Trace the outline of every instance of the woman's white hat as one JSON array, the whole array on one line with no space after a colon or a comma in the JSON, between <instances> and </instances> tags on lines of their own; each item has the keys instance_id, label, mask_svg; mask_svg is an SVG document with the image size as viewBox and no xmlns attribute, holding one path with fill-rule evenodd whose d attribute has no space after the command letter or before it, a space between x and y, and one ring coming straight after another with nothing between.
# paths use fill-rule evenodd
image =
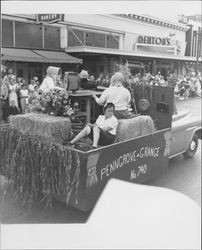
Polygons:
<instances>
[{"instance_id":1,"label":"woman's white hat","mask_svg":"<svg viewBox=\"0 0 202 250\"><path fill-rule=\"evenodd\" d=\"M61 68L57 67L49 66L46 71L48 73L46 74L53 75L59 75L61 72Z\"/></svg>"},{"instance_id":2,"label":"woman's white hat","mask_svg":"<svg viewBox=\"0 0 202 250\"><path fill-rule=\"evenodd\" d=\"M81 79L88 79L89 77L89 75L87 71L83 70L82 70L79 75Z\"/></svg>"}]
</instances>

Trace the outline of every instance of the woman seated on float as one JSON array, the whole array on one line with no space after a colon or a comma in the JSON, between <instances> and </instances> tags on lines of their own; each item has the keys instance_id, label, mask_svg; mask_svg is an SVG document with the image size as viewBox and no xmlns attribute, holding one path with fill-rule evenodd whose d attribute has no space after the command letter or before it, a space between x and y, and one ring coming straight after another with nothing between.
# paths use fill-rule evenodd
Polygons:
<instances>
[{"instance_id":1,"label":"woman seated on float","mask_svg":"<svg viewBox=\"0 0 202 250\"><path fill-rule=\"evenodd\" d=\"M118 124L118 120L117 119L114 115L114 111L115 107L113 103L107 103L104 107L103 112L104 110L104 115L99 115L95 123L96 124L92 124L88 123L85 127L75 138L71 140L68 144L70 146L74 145L77 142L84 137L88 135L93 142L92 148L97 148L99 144L99 146L104 146L112 144L114 142Z\"/></svg>"},{"instance_id":2,"label":"woman seated on float","mask_svg":"<svg viewBox=\"0 0 202 250\"><path fill-rule=\"evenodd\" d=\"M114 117L115 116L119 119L123 119L130 118L131 114L129 111L131 98L131 95L128 89L126 89L123 85L124 78L122 73L118 72L116 72L112 77L110 86L102 92L102 93L99 99L95 94L92 95L96 102L100 105L104 105L111 102L115 105Z\"/></svg>"}]
</instances>

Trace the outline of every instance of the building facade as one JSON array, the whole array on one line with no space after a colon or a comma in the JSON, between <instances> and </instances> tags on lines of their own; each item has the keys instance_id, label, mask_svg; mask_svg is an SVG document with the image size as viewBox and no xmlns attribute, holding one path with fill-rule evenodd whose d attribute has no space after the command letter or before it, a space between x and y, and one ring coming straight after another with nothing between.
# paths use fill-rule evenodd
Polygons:
<instances>
[{"instance_id":1,"label":"building facade","mask_svg":"<svg viewBox=\"0 0 202 250\"><path fill-rule=\"evenodd\" d=\"M159 70L165 77L172 72L179 74L186 73L187 63L194 63L197 59L193 56L186 56L185 53L187 45L187 33L190 27L185 24L177 22L176 23L155 18L149 16L129 15L122 14L118 15L65 15L65 21L67 25L67 29L63 31L63 39L60 44L67 52L75 56L83 59L85 69L98 76L100 73L111 74L118 69L118 65L123 64L127 61L131 68L132 73L139 73L150 72L154 74ZM199 57L199 62L202 60Z\"/></svg>"},{"instance_id":2,"label":"building facade","mask_svg":"<svg viewBox=\"0 0 202 250\"><path fill-rule=\"evenodd\" d=\"M2 42L1 59L6 68L12 68L17 78L24 78L27 83L35 76L38 76L40 82L42 81L46 73L46 70L49 65L60 67L65 71L69 71L74 70L78 64L82 63L82 60L73 57L64 52L61 48L61 40L60 33L61 35L61 30L64 25L60 23L51 24L38 22L37 21L36 15L2 15Z\"/></svg>"},{"instance_id":3,"label":"building facade","mask_svg":"<svg viewBox=\"0 0 202 250\"><path fill-rule=\"evenodd\" d=\"M186 22L187 24L190 28L186 34L187 46L185 54L187 56L191 56L196 58L196 62L195 62L190 65L189 63L189 67L201 72L202 72L202 66L200 62L200 58L202 57L202 15L196 15L194 16L189 16L185 17L187 18Z\"/></svg>"},{"instance_id":4,"label":"building facade","mask_svg":"<svg viewBox=\"0 0 202 250\"><path fill-rule=\"evenodd\" d=\"M198 62L201 66L201 55L196 58L195 54L185 54L189 45L188 33L191 27L184 23L166 21L153 17L141 15L132 15L121 14L113 15L95 14L91 15L81 14L66 14L63 21L55 23L50 23L38 22L37 15L2 15L2 58L7 67L13 67L17 77L23 77L29 81L34 75L39 76L40 80L44 77L45 71L48 65L58 66L62 67L63 71L80 71L82 68L88 70L90 74L96 77L101 73L109 76L119 69L119 65L124 64L127 60L133 74L138 73L150 72L154 74L159 71L166 77L172 72L179 74L185 73L187 65Z\"/></svg>"}]
</instances>

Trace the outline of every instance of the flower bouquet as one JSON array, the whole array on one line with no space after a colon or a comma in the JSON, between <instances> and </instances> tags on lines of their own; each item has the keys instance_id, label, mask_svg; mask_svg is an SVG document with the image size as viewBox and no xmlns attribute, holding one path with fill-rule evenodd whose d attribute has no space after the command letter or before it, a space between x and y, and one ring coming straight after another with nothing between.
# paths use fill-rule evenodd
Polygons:
<instances>
[{"instance_id":1,"label":"flower bouquet","mask_svg":"<svg viewBox=\"0 0 202 250\"><path fill-rule=\"evenodd\" d=\"M39 94L39 99L41 104L45 109L45 113L47 113L51 115L62 116L68 116L73 113L73 109L71 108L69 100L69 95L67 91L65 89L59 88L55 88L47 92L43 92L40 96Z\"/></svg>"}]
</instances>

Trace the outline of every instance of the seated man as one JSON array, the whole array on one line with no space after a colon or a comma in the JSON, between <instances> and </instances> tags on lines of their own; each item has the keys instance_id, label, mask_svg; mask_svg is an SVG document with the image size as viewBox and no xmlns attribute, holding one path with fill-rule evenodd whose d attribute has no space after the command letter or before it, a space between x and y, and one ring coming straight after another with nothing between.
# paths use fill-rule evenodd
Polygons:
<instances>
[{"instance_id":1,"label":"seated man","mask_svg":"<svg viewBox=\"0 0 202 250\"><path fill-rule=\"evenodd\" d=\"M113 143L115 139L116 132L118 124L118 120L117 119L114 115L114 111L115 107L113 103L107 103L104 107L104 115L99 115L95 123L96 124L92 124L88 123L82 131L73 139L69 142L69 146L73 145L84 137L88 135L92 140L93 142L93 148L97 148L98 145L103 146L105 146Z\"/></svg>"}]
</instances>

